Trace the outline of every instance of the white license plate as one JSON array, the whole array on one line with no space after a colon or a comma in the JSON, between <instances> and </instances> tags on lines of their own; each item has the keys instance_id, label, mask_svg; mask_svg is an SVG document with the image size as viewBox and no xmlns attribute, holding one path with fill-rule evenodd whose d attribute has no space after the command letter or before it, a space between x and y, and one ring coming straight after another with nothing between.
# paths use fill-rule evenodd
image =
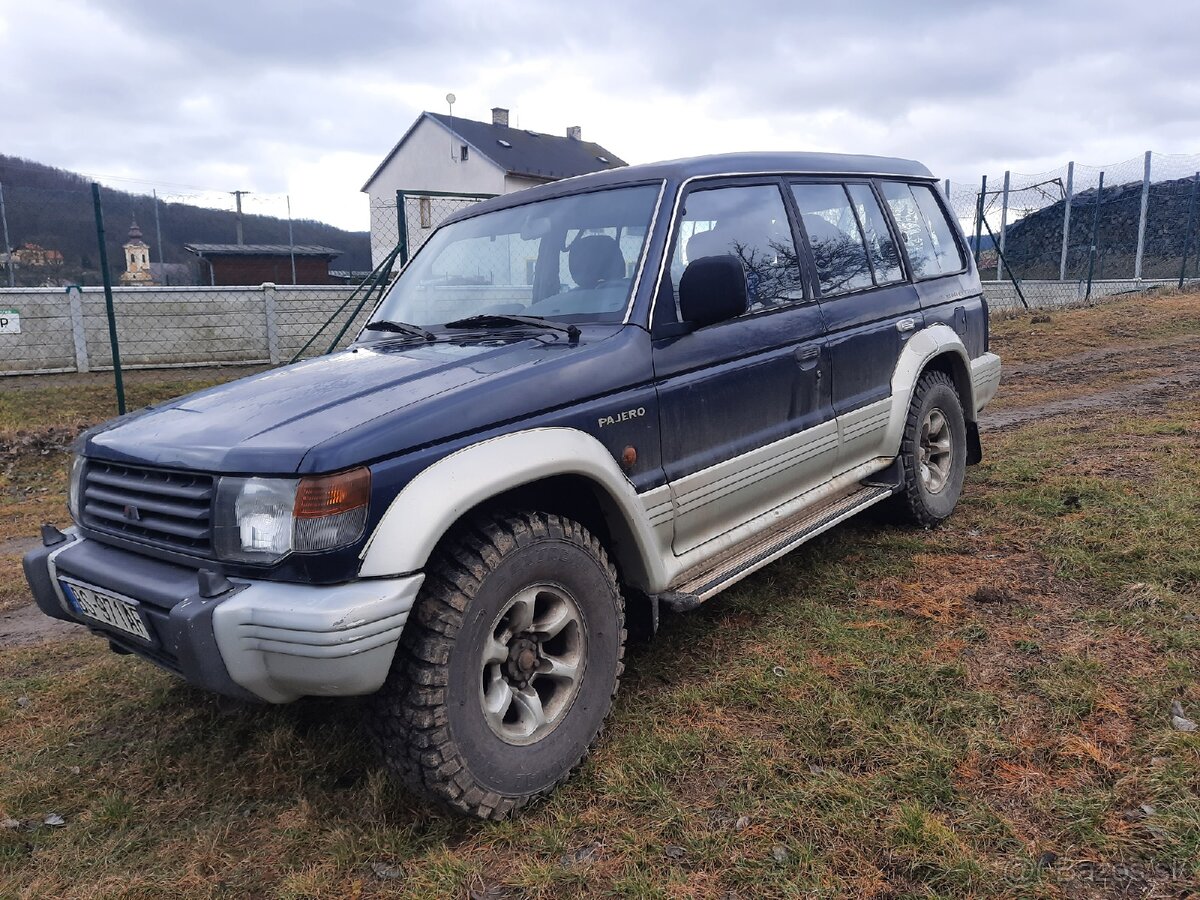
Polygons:
<instances>
[{"instance_id":1,"label":"white license plate","mask_svg":"<svg viewBox=\"0 0 1200 900\"><path fill-rule=\"evenodd\" d=\"M79 613L114 628L141 638L149 642L152 638L138 610L139 605L136 601L106 592L97 588L64 578L60 580L72 604Z\"/></svg>"}]
</instances>

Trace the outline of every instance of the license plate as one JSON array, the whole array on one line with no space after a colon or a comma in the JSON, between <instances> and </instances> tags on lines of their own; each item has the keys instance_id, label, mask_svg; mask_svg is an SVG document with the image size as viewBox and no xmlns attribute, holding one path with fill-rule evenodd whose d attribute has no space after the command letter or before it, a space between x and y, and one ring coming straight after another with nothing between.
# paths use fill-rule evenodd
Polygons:
<instances>
[{"instance_id":1,"label":"license plate","mask_svg":"<svg viewBox=\"0 0 1200 900\"><path fill-rule=\"evenodd\" d=\"M73 607L82 615L116 629L136 636L146 641L151 641L151 635L138 610L139 605L137 601L107 592L72 580L60 579L66 593Z\"/></svg>"}]
</instances>

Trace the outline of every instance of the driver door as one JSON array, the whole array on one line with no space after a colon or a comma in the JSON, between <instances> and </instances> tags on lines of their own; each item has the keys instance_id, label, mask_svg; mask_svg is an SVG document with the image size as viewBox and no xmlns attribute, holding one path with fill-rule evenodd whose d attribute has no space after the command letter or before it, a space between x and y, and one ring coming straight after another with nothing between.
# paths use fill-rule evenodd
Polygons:
<instances>
[{"instance_id":1,"label":"driver door","mask_svg":"<svg viewBox=\"0 0 1200 900\"><path fill-rule=\"evenodd\" d=\"M831 406L829 369L821 310L805 287L781 183L774 179L730 183L706 183L685 196L677 222L670 267L664 274L656 303L676 306L656 311L655 323L678 321L678 285L685 265L695 258L729 253L739 257L746 272L750 307L744 315L673 337L656 337L652 348L659 399L663 464L675 507L674 553L686 553L799 494L820 479L837 457L837 434Z\"/></svg>"}]
</instances>

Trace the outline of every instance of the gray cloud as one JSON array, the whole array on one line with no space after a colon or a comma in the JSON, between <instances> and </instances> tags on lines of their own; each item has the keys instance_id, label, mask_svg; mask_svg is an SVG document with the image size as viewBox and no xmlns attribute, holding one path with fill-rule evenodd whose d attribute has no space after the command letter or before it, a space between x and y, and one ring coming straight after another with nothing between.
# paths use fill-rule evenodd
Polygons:
<instances>
[{"instance_id":1,"label":"gray cloud","mask_svg":"<svg viewBox=\"0 0 1200 900\"><path fill-rule=\"evenodd\" d=\"M1151 148L1167 152L1200 152L1200 84L1187 0L1137 5L1107 0L964 4L959 0L900 4L878 0L817 5L785 0L653 4L638 0L614 0L601 6L538 0L371 2L367 0L269 0L247 3L111 0L101 9L80 0L46 0L0 11L0 75L7 97L2 151L88 172L131 174L155 182L319 195L353 191L422 108L442 109L445 91L456 90L463 115L483 116L492 104L509 105L532 127L553 132L574 123L630 161L757 146L834 149L915 156L958 180L1003 167L1035 172L1072 158L1095 163ZM323 184L312 184L316 164L334 158L339 168L323 168Z\"/></svg>"}]
</instances>

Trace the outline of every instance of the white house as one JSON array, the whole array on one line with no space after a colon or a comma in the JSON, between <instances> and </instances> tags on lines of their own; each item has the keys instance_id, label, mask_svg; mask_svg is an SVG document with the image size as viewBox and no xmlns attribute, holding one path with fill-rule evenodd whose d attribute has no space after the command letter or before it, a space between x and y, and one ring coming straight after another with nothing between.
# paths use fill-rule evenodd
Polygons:
<instances>
[{"instance_id":1,"label":"white house","mask_svg":"<svg viewBox=\"0 0 1200 900\"><path fill-rule=\"evenodd\" d=\"M579 126L568 127L563 137L509 127L509 110L495 107L491 124L438 113L423 112L374 171L361 190L370 197L372 258L377 265L399 241L398 191L404 194L409 253L419 247L438 223L467 203L568 177L626 165L624 161L597 143L582 140Z\"/></svg>"}]
</instances>

